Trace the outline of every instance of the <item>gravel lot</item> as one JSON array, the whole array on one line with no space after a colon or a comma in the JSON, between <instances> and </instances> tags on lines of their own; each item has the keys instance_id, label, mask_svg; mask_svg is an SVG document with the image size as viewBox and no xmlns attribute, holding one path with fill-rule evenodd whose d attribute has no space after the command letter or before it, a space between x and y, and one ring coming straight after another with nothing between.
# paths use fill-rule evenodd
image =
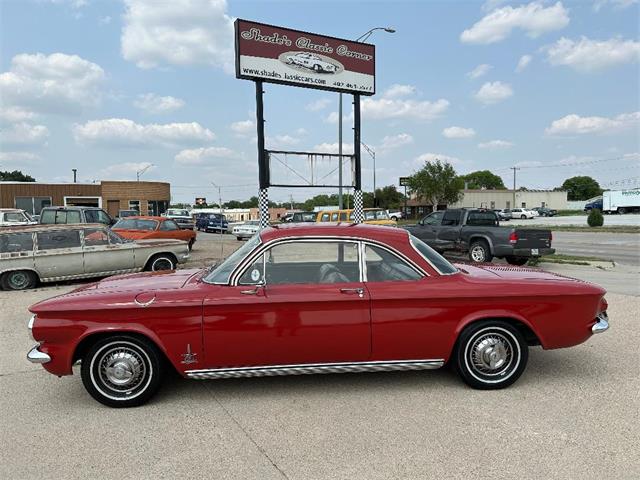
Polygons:
<instances>
[{"instance_id":1,"label":"gravel lot","mask_svg":"<svg viewBox=\"0 0 640 480\"><path fill-rule=\"evenodd\" d=\"M356 479L399 478L602 478L633 479L640 477L640 380L639 331L637 327L638 297L612 293L608 295L612 330L572 349L549 351L532 348L527 371L515 385L503 391L484 392L468 389L450 370L199 381L170 378L153 402L137 409L115 410L99 405L85 392L78 375L58 379L24 360L31 343L26 327L28 304L72 289L69 284L22 292L0 292L0 380L2 423L0 446L0 478L142 478L189 478L296 479L345 478ZM200 264L218 256L213 236L198 241L191 263ZM238 245L227 236L223 245L230 251Z\"/></svg>"}]
</instances>

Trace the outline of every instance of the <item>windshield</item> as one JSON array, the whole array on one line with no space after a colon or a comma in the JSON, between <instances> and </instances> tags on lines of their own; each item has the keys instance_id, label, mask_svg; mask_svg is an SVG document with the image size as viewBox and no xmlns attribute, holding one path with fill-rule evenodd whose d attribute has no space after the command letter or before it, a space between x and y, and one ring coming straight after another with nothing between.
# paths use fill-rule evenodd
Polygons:
<instances>
[{"instance_id":1,"label":"windshield","mask_svg":"<svg viewBox=\"0 0 640 480\"><path fill-rule=\"evenodd\" d=\"M444 275L455 273L459 270L454 266L443 257L421 240L410 234L410 241L413 247L440 273Z\"/></svg>"},{"instance_id":2,"label":"windshield","mask_svg":"<svg viewBox=\"0 0 640 480\"><path fill-rule=\"evenodd\" d=\"M245 244L233 253L218 265L214 266L212 271L208 273L204 279L204 282L220 284L228 284L229 280L231 274L240 262L261 243L260 235L255 235Z\"/></svg>"},{"instance_id":3,"label":"windshield","mask_svg":"<svg viewBox=\"0 0 640 480\"><path fill-rule=\"evenodd\" d=\"M152 231L156 229L158 222L154 220L142 219L120 219L113 227L113 229L133 230L137 230Z\"/></svg>"}]
</instances>

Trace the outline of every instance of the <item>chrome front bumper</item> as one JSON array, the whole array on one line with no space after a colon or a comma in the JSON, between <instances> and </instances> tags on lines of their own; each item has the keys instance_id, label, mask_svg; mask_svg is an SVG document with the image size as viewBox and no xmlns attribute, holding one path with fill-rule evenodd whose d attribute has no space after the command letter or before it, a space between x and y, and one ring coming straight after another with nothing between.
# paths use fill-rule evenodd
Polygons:
<instances>
[{"instance_id":1,"label":"chrome front bumper","mask_svg":"<svg viewBox=\"0 0 640 480\"><path fill-rule=\"evenodd\" d=\"M51 361L51 357L47 354L40 351L39 348L40 344L38 343L28 352L27 356L27 360L32 363L36 363L41 364L47 363Z\"/></svg>"},{"instance_id":2,"label":"chrome front bumper","mask_svg":"<svg viewBox=\"0 0 640 480\"><path fill-rule=\"evenodd\" d=\"M596 318L596 323L592 327L592 333L594 334L603 333L609 329L609 325L608 316L606 312L601 312Z\"/></svg>"}]
</instances>

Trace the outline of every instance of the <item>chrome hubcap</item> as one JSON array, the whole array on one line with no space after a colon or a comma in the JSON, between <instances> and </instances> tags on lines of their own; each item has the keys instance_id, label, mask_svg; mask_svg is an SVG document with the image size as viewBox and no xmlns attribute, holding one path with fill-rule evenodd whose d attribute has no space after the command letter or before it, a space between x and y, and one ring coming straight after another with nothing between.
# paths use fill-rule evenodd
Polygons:
<instances>
[{"instance_id":1,"label":"chrome hubcap","mask_svg":"<svg viewBox=\"0 0 640 480\"><path fill-rule=\"evenodd\" d=\"M473 368L484 375L500 375L511 366L513 358L513 349L511 344L503 335L496 333L491 333L477 338L473 343L469 351L470 358Z\"/></svg>"},{"instance_id":2,"label":"chrome hubcap","mask_svg":"<svg viewBox=\"0 0 640 480\"><path fill-rule=\"evenodd\" d=\"M116 347L105 352L99 363L98 373L105 386L114 391L120 393L126 393L131 391L138 387L145 379L146 369L145 363L139 353L132 349L124 347Z\"/></svg>"}]
</instances>

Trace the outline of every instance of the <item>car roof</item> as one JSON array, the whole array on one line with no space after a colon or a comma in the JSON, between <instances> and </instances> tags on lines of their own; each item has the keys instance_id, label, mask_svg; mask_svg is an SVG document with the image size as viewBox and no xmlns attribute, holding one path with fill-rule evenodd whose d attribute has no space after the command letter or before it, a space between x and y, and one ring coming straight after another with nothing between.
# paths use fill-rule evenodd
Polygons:
<instances>
[{"instance_id":1,"label":"car roof","mask_svg":"<svg viewBox=\"0 0 640 480\"><path fill-rule=\"evenodd\" d=\"M99 223L81 223L79 224L37 224L33 225L11 226L2 227L0 234L5 233L28 232L54 230L69 230L91 228L107 229L106 225Z\"/></svg>"},{"instance_id":2,"label":"car roof","mask_svg":"<svg viewBox=\"0 0 640 480\"><path fill-rule=\"evenodd\" d=\"M154 220L158 221L173 220L165 217L155 216L135 215L137 216L130 216L126 217L126 220L133 220L137 219L144 220Z\"/></svg>"},{"instance_id":3,"label":"car roof","mask_svg":"<svg viewBox=\"0 0 640 480\"><path fill-rule=\"evenodd\" d=\"M48 209L47 210L53 209L62 210L102 210L102 208L101 207L79 206L47 206L42 208L42 210Z\"/></svg>"},{"instance_id":4,"label":"car roof","mask_svg":"<svg viewBox=\"0 0 640 480\"><path fill-rule=\"evenodd\" d=\"M347 223L341 222L337 223L329 222L325 223L304 223L284 224L262 230L261 237L265 242L281 238L294 237L311 237L324 236L368 239L377 240L383 242L391 242L406 241L409 233L404 229L378 225Z\"/></svg>"},{"instance_id":5,"label":"car roof","mask_svg":"<svg viewBox=\"0 0 640 480\"><path fill-rule=\"evenodd\" d=\"M24 210L16 208L0 208L0 212L4 213L23 212Z\"/></svg>"}]
</instances>

